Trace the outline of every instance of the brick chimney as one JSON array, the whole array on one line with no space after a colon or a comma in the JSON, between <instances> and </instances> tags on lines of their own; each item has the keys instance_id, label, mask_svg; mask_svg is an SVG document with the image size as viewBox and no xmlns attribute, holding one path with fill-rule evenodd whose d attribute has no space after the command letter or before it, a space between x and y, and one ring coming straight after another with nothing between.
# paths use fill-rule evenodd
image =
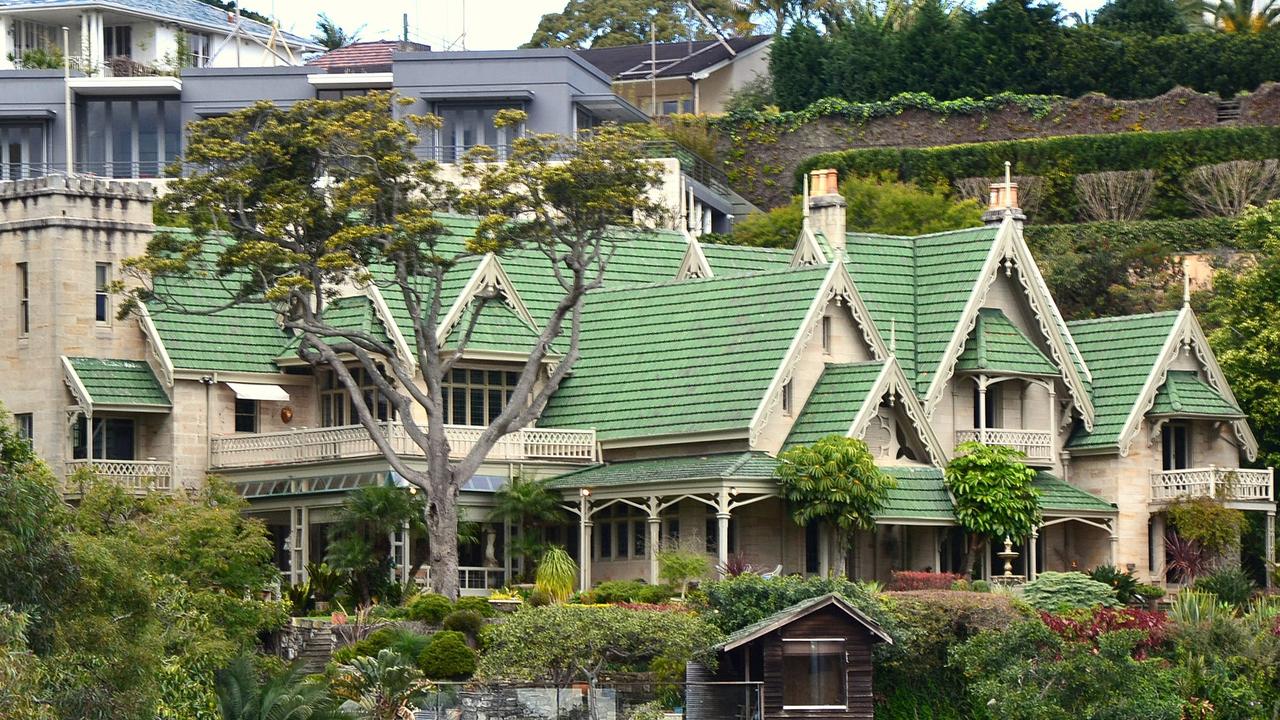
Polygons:
<instances>
[{"instance_id":1,"label":"brick chimney","mask_svg":"<svg viewBox=\"0 0 1280 720\"><path fill-rule=\"evenodd\" d=\"M846 239L846 211L847 203L838 190L838 172L834 169L822 169L810 171L808 206L811 226L814 231L822 233L831 248L843 253Z\"/></svg>"},{"instance_id":2,"label":"brick chimney","mask_svg":"<svg viewBox=\"0 0 1280 720\"><path fill-rule=\"evenodd\" d=\"M988 208L984 213L982 219L988 225L999 225L1007 215L1020 222L1025 221L1026 217L1019 206L1018 193L1018 185L1012 181L1011 170L1011 162L1005 161L1005 181L993 183L990 188L990 196Z\"/></svg>"}]
</instances>

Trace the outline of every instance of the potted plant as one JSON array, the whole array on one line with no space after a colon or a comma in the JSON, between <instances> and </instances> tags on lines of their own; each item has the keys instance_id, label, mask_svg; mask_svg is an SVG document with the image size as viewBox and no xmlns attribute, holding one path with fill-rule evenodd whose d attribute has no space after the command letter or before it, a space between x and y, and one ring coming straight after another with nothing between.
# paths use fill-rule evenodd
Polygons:
<instances>
[{"instance_id":1,"label":"potted plant","mask_svg":"<svg viewBox=\"0 0 1280 720\"><path fill-rule=\"evenodd\" d=\"M328 610L333 597L341 587L343 579L342 573L324 563L307 563L306 570L314 599L314 607L319 612L324 612Z\"/></svg>"},{"instance_id":2,"label":"potted plant","mask_svg":"<svg viewBox=\"0 0 1280 720\"><path fill-rule=\"evenodd\" d=\"M487 599L490 605L500 612L514 612L524 603L519 593L514 590L509 589L493 590Z\"/></svg>"}]
</instances>

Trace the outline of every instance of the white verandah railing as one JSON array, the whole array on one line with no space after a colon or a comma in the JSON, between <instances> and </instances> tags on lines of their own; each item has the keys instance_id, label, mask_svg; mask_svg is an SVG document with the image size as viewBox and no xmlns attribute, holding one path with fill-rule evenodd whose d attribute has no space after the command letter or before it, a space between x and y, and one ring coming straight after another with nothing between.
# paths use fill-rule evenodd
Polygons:
<instances>
[{"instance_id":1,"label":"white verandah railing","mask_svg":"<svg viewBox=\"0 0 1280 720\"><path fill-rule=\"evenodd\" d=\"M330 460L379 456L380 452L367 431L360 424L337 427L305 429L281 432L214 437L210 441L210 464L212 468L226 469L309 463ZM499 439L487 457L496 460L546 460L579 463L593 462L596 458L596 439L594 430L526 428ZM453 456L458 457L470 452L485 428L449 425L445 430ZM384 423L387 440L398 454L413 455L421 453L400 422Z\"/></svg>"},{"instance_id":2,"label":"white verandah railing","mask_svg":"<svg viewBox=\"0 0 1280 720\"><path fill-rule=\"evenodd\" d=\"M1053 459L1053 434L1047 431L993 428L956 431L956 443L971 442L978 442L988 445L997 445L1009 447L1024 453L1028 460L1051 463Z\"/></svg>"},{"instance_id":3,"label":"white verandah railing","mask_svg":"<svg viewBox=\"0 0 1280 720\"><path fill-rule=\"evenodd\" d=\"M1274 500L1273 468L1257 469L1225 468L1210 466L1206 467L1151 472L1151 502L1168 502L1180 497L1217 497L1221 491L1226 500L1270 502Z\"/></svg>"},{"instance_id":4,"label":"white verandah railing","mask_svg":"<svg viewBox=\"0 0 1280 720\"><path fill-rule=\"evenodd\" d=\"M70 494L78 494L82 491L72 480L73 474L79 470L87 468L92 470L100 477L135 494L141 495L153 490L158 491L168 491L172 489L172 466L170 462L150 460L118 460L85 459L69 461L66 465L66 492Z\"/></svg>"}]
</instances>

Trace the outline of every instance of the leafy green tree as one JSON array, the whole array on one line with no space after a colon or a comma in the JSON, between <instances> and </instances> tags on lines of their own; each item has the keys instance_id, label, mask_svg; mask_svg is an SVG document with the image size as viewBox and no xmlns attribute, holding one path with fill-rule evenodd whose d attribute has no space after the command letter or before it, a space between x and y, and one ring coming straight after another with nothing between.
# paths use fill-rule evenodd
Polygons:
<instances>
[{"instance_id":1,"label":"leafy green tree","mask_svg":"<svg viewBox=\"0 0 1280 720\"><path fill-rule=\"evenodd\" d=\"M874 529L876 513L884 506L889 492L897 483L879 470L864 441L830 434L807 446L798 446L779 453L775 474L783 497L788 504L793 521L801 527L820 522L828 529L832 574L840 576L845 575L845 560L854 531Z\"/></svg>"},{"instance_id":2,"label":"leafy green tree","mask_svg":"<svg viewBox=\"0 0 1280 720\"><path fill-rule=\"evenodd\" d=\"M682 599L686 596L689 583L704 577L712 570L707 556L702 548L677 546L663 548L657 551L657 558L659 565L659 577L666 583L680 587L680 595Z\"/></svg>"},{"instance_id":3,"label":"leafy green tree","mask_svg":"<svg viewBox=\"0 0 1280 720\"><path fill-rule=\"evenodd\" d=\"M898 181L884 175L877 178L851 177L840 183L840 191L847 201L847 226L849 230L899 235L916 235L981 225L982 208L973 200L954 201L948 198L943 188L923 189L916 185Z\"/></svg>"},{"instance_id":4,"label":"leafy green tree","mask_svg":"<svg viewBox=\"0 0 1280 720\"><path fill-rule=\"evenodd\" d=\"M340 27L324 12L318 14L316 25L316 32L311 39L327 50L335 50L359 42L359 36L364 27L351 32Z\"/></svg>"},{"instance_id":5,"label":"leafy green tree","mask_svg":"<svg viewBox=\"0 0 1280 720\"><path fill-rule=\"evenodd\" d=\"M1140 33L1153 36L1180 34L1188 31L1185 14L1174 0L1111 0L1098 10L1094 18L1094 25L1099 28L1125 33Z\"/></svg>"},{"instance_id":6,"label":"leafy green tree","mask_svg":"<svg viewBox=\"0 0 1280 720\"><path fill-rule=\"evenodd\" d=\"M345 713L360 720L401 720L406 717L411 717L416 705L424 700L433 685L426 679L413 661L388 648L380 650L376 657L358 656L339 667L332 684L332 692L343 701L341 708Z\"/></svg>"},{"instance_id":7,"label":"leafy green tree","mask_svg":"<svg viewBox=\"0 0 1280 720\"><path fill-rule=\"evenodd\" d=\"M658 43L708 39L714 36L685 0L567 0L562 12L544 14L532 37L523 47L530 48L548 47L603 48L648 43L653 32ZM732 32L737 15L732 3L726 0L702 0L697 3L704 16L722 31Z\"/></svg>"},{"instance_id":8,"label":"leafy green tree","mask_svg":"<svg viewBox=\"0 0 1280 720\"><path fill-rule=\"evenodd\" d=\"M1238 224L1241 246L1261 248L1253 254L1253 262L1238 272L1232 267L1216 273L1213 292L1209 294L1204 318L1210 343L1236 397L1257 433L1260 445L1260 462L1269 466L1280 465L1280 355L1274 351L1280 344L1280 201L1274 201L1264 207L1247 212Z\"/></svg>"},{"instance_id":9,"label":"leafy green tree","mask_svg":"<svg viewBox=\"0 0 1280 720\"><path fill-rule=\"evenodd\" d=\"M376 597L381 597L390 581L391 557L391 536L407 526L410 537L425 533L425 504L420 495L395 486L370 486L348 495L333 529L333 537L325 561L338 570L346 573L352 598L358 605L368 604Z\"/></svg>"},{"instance_id":10,"label":"leafy green tree","mask_svg":"<svg viewBox=\"0 0 1280 720\"><path fill-rule=\"evenodd\" d=\"M944 481L953 498L956 521L966 530L968 537L961 567L968 573L988 540L1000 541L1007 537L1018 543L1028 536L1040 522L1039 492L1032 486L1036 473L1021 461L1022 453L1004 446L967 442L957 446L955 455L945 468Z\"/></svg>"},{"instance_id":11,"label":"leafy green tree","mask_svg":"<svg viewBox=\"0 0 1280 720\"><path fill-rule=\"evenodd\" d=\"M512 539L510 551L513 557L523 558L526 563L526 572L532 571L534 560L546 551L542 530L562 521L566 515L561 498L549 489L546 480L531 480L517 477L503 486L494 494L494 505L490 512L490 520L507 523L519 531Z\"/></svg>"},{"instance_id":12,"label":"leafy green tree","mask_svg":"<svg viewBox=\"0 0 1280 720\"><path fill-rule=\"evenodd\" d=\"M311 720L339 720L350 717L338 709L338 704L324 684L307 678L301 663L296 662L280 672L269 675L264 682L252 656L242 654L217 675L216 688L218 708L222 720L278 720L284 718L307 718Z\"/></svg>"},{"instance_id":13,"label":"leafy green tree","mask_svg":"<svg viewBox=\"0 0 1280 720\"><path fill-rule=\"evenodd\" d=\"M647 191L658 181L655 167L643 158L635 131L607 125L583 139L530 133L516 138L500 164L493 148L475 148L462 165L464 191L448 188L436 177L434 164L417 160L413 151L420 130L439 123L438 118L395 118L389 93L376 93L337 101L304 100L284 109L267 103L189 125L183 160L193 170L174 182L166 199L167 211L187 219L192 234L157 236L145 256L127 261L142 283L122 311L131 312L139 300L185 312L216 312L227 306L255 304L272 308L298 340L298 356L316 369L332 372L351 400L354 417L396 473L423 492L434 589L452 597L458 596L458 493L500 439L534 421L579 358L583 298L601 284L620 227L650 220L662 209ZM444 277L462 261L517 250L545 260L559 287L505 406L460 456L453 458L445 427L443 384L461 359L485 304L501 298L477 295L458 329L440 327L450 302ZM406 354L385 338L330 318L332 289L351 284L374 283L408 310L414 344ZM225 301L205 310L192 310L169 290L192 276L220 279L228 289ZM434 214L443 205L483 217L467 243L453 243ZM426 420L393 426L421 454L416 464L394 445L386 415ZM516 129L525 114L504 110L495 123ZM376 388L379 404L367 401L367 383ZM545 361L554 349L559 361L549 370ZM364 388L352 365L364 372Z\"/></svg>"},{"instance_id":14,"label":"leafy green tree","mask_svg":"<svg viewBox=\"0 0 1280 720\"><path fill-rule=\"evenodd\" d=\"M30 650L27 640L31 619L27 614L17 611L7 604L0 603L0 720L56 720L51 708L41 700L44 690L44 672L39 660Z\"/></svg>"}]
</instances>

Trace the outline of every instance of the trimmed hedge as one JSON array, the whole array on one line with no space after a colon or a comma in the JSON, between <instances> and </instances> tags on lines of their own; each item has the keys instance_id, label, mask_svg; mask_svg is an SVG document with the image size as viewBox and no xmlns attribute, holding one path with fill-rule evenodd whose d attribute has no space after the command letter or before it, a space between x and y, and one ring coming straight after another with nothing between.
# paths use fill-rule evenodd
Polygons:
<instances>
[{"instance_id":1,"label":"trimmed hedge","mask_svg":"<svg viewBox=\"0 0 1280 720\"><path fill-rule=\"evenodd\" d=\"M1005 161L1011 162L1018 175L1037 175L1045 181L1045 196L1036 220L1040 222L1069 222L1075 220L1074 179L1077 174L1117 170L1151 169L1156 172L1156 188L1150 215L1153 219L1184 218L1195 216L1182 191L1182 176L1193 167L1229 161L1280 158L1280 127L1223 127L1163 132L1068 136L967 144L930 148L867 148L820 154L806 160L796 169L795 184L798 193L805 174L816 168L835 168L842 175L875 176L886 172L926 187L969 177L1002 177Z\"/></svg>"},{"instance_id":2,"label":"trimmed hedge","mask_svg":"<svg viewBox=\"0 0 1280 720\"><path fill-rule=\"evenodd\" d=\"M1028 224L1024 226L1024 238L1037 258L1072 249L1099 248L1109 243L1126 247L1156 245L1173 252L1224 249L1251 249L1239 247L1234 218L1217 217L1185 220L1170 220L1090 223L1047 225Z\"/></svg>"}]
</instances>

